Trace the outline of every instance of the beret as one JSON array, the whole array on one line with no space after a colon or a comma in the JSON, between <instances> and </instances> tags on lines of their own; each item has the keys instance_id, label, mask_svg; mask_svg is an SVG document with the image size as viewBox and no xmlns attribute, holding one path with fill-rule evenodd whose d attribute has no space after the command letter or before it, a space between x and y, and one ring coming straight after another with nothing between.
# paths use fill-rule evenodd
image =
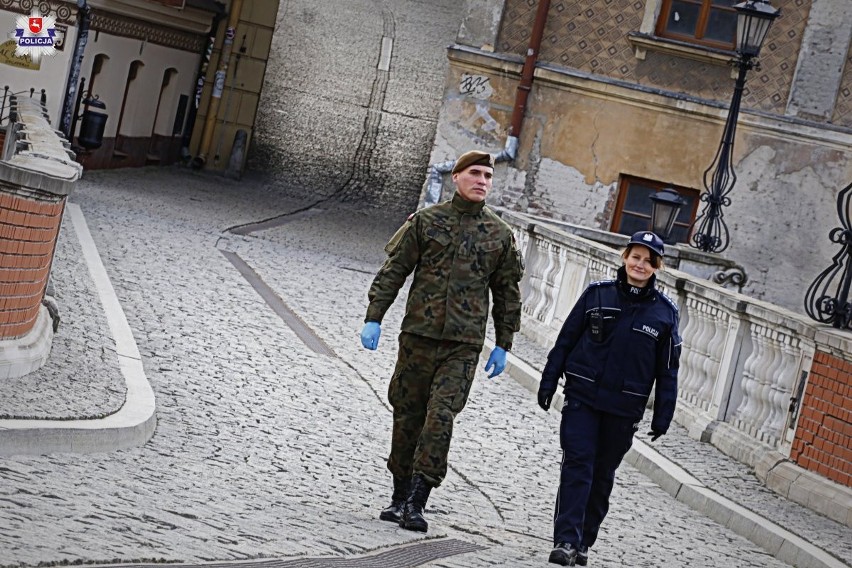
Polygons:
<instances>
[{"instance_id":1,"label":"beret","mask_svg":"<svg viewBox=\"0 0 852 568\"><path fill-rule=\"evenodd\" d=\"M452 170L452 174L460 172L471 166L476 165L484 166L494 168L494 158L490 153L473 150L465 153L458 157Z\"/></svg>"}]
</instances>

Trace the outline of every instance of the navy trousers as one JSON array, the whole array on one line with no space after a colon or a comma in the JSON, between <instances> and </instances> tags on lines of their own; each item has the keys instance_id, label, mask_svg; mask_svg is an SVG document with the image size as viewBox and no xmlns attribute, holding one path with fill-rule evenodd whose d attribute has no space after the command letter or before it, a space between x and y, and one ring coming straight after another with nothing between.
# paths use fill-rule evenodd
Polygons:
<instances>
[{"instance_id":1,"label":"navy trousers","mask_svg":"<svg viewBox=\"0 0 852 568\"><path fill-rule=\"evenodd\" d=\"M577 547L583 545L591 547L597 538L599 528L609 509L609 497L613 488L615 472L632 443L633 436L639 425L635 419L604 413L567 396L560 425L560 441L563 454L559 487L554 516L554 544L565 542Z\"/></svg>"}]
</instances>

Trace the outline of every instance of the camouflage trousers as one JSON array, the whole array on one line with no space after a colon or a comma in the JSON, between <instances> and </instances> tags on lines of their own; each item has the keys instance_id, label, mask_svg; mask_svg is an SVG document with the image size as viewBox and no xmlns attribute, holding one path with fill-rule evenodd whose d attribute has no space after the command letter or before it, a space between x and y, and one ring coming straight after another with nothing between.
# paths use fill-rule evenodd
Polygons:
<instances>
[{"instance_id":1,"label":"camouflage trousers","mask_svg":"<svg viewBox=\"0 0 852 568\"><path fill-rule=\"evenodd\" d=\"M421 474L430 486L436 487L442 483L447 471L447 461L455 417L465 406L472 384L481 349L479 345L451 341L437 340L404 332L399 335L398 361L389 386L388 399L393 408L393 426L391 451L387 466L394 476L407 477L415 473Z\"/></svg>"}]
</instances>

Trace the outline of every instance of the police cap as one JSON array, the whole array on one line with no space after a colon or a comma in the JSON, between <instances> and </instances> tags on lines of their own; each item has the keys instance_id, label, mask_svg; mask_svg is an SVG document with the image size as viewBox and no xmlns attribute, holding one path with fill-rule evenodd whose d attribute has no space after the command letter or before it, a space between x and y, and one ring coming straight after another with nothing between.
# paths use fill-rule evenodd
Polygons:
<instances>
[{"instance_id":1,"label":"police cap","mask_svg":"<svg viewBox=\"0 0 852 568\"><path fill-rule=\"evenodd\" d=\"M662 239L654 233L650 231L640 231L633 234L628 244L628 246L632 244L637 244L642 245L649 249L652 253L661 257L664 256L664 244Z\"/></svg>"}]
</instances>

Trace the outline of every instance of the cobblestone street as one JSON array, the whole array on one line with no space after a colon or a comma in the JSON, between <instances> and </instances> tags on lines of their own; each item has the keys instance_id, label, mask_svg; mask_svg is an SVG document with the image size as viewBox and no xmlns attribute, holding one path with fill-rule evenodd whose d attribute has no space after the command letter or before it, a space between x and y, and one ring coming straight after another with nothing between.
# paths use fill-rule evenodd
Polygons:
<instances>
[{"instance_id":1,"label":"cobblestone street","mask_svg":"<svg viewBox=\"0 0 852 568\"><path fill-rule=\"evenodd\" d=\"M157 397L158 425L153 439L142 448L104 454L6 458L0 470L0 557L4 566L60 562L200 561L358 554L424 537L376 520L389 495L390 476L383 465L389 442L390 416L384 394L395 357L395 332L402 314L400 300L390 312L378 352L363 351L358 340L369 281L382 260L382 245L402 219L337 204L256 235L236 236L225 229L300 207L251 182L226 182L176 169L88 174L73 199L83 211L142 354L144 368ZM559 459L556 418L537 409L534 396L506 375L490 381L480 369L470 402L459 418L448 479L428 503L431 528L427 538L445 536L480 545L484 550L433 561L434 566L537 566L546 563ZM596 565L679 566L784 566L759 548L676 501L627 464L621 469L610 515L593 555ZM320 356L305 346L240 275L220 251L231 251L244 260L335 354ZM75 257L58 258L58 275L75 269ZM57 296L68 294L57 280ZM75 237L65 226L61 239Z\"/></svg>"},{"instance_id":2,"label":"cobblestone street","mask_svg":"<svg viewBox=\"0 0 852 568\"><path fill-rule=\"evenodd\" d=\"M393 482L384 464L390 447L391 413L385 394L395 361L405 297L398 298L383 322L378 351L363 350L359 339L371 280L385 258L383 246L416 205L425 179L448 65L446 48L457 37L463 4L452 0L347 0L343 2L281 0L246 174L238 181L181 167L86 171L70 195L51 271L49 294L57 300L61 320L48 362L32 374L0 383L0 421L97 419L117 414L133 396L122 372L122 352L95 276L82 253L95 247L131 331L156 402L156 431L145 445L111 452L3 456L0 460L0 568L109 564L215 563L255 568L382 567L424 566L462 568L547 566L561 456L558 415L541 411L529 389L507 373L488 380L482 356L469 402L455 424L449 474L427 503L428 534L414 533L377 519L389 500ZM789 567L769 551L675 498L626 461L618 472L611 508L588 564L595 567ZM820 568L852 566L852 534L848 528L770 493L746 467L687 437L682 426L676 426L654 446L712 491L748 508L831 559ZM512 352L534 369L543 362L547 348L520 334ZM92 235L93 247L83 238L77 217Z\"/></svg>"}]
</instances>

